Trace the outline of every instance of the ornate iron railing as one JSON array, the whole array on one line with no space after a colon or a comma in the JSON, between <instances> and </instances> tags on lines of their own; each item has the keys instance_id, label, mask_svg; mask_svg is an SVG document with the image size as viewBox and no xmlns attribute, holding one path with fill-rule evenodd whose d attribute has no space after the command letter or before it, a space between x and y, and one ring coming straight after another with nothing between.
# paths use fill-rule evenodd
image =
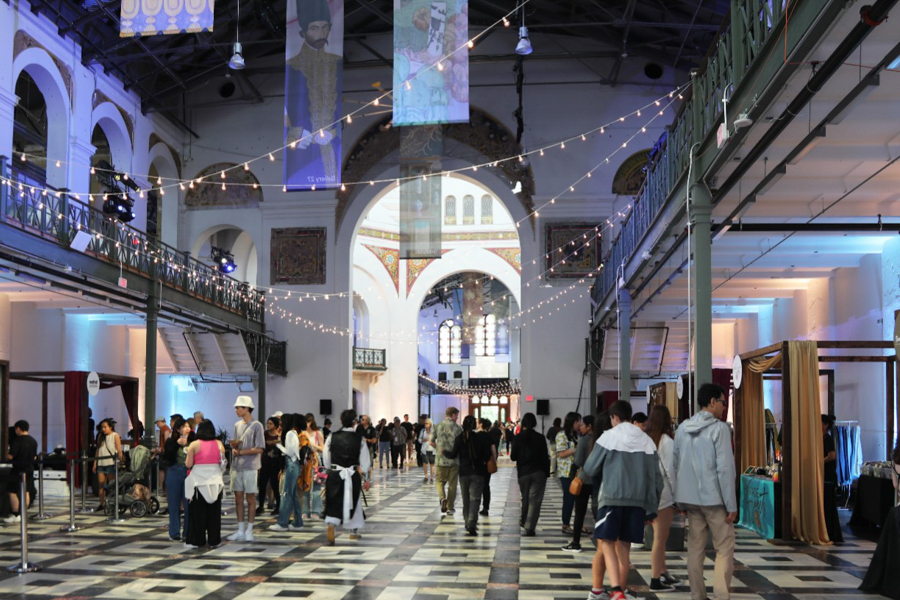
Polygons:
<instances>
[{"instance_id":1,"label":"ornate iron railing","mask_svg":"<svg viewBox=\"0 0 900 600\"><path fill-rule=\"evenodd\" d=\"M224 275L184 253L166 244L156 241L144 232L125 224L82 202L73 194L35 182L28 174L19 172L5 157L0 157L0 176L4 183L0 183L0 221L8 226L15 227L68 249L78 233L83 232L91 236L84 253L97 259L113 264L214 305L243 316L255 322L262 322L266 296L260 292L249 288L246 284Z\"/></svg>"},{"instance_id":2,"label":"ornate iron railing","mask_svg":"<svg viewBox=\"0 0 900 600\"><path fill-rule=\"evenodd\" d=\"M677 183L688 169L690 152L693 145L701 141L716 127L723 110L722 95L727 91L729 96L743 80L751 64L757 59L775 27L782 21L787 0L736 0L733 4L730 22L726 22L712 46L701 72L693 77L691 89L684 96L684 102L674 124L661 141L659 149L652 158L644 183L632 204L632 211L613 240L603 262L606 266L597 277L591 293L595 302L600 302L615 286L618 267L632 255L662 209Z\"/></svg>"},{"instance_id":3,"label":"ornate iron railing","mask_svg":"<svg viewBox=\"0 0 900 600\"><path fill-rule=\"evenodd\" d=\"M380 349L353 347L353 368L360 370L386 370L386 349Z\"/></svg>"},{"instance_id":4,"label":"ornate iron railing","mask_svg":"<svg viewBox=\"0 0 900 600\"><path fill-rule=\"evenodd\" d=\"M287 375L286 351L287 343L274 340L261 333L243 331L243 339L255 370L258 370L261 360L265 360L268 373L283 376Z\"/></svg>"}]
</instances>

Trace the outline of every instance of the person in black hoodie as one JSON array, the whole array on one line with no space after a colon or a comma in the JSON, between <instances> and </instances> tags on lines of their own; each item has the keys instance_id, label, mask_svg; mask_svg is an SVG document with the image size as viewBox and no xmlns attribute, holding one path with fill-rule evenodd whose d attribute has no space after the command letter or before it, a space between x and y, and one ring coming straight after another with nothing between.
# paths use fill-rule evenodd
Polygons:
<instances>
[{"instance_id":1,"label":"person in black hoodie","mask_svg":"<svg viewBox=\"0 0 900 600\"><path fill-rule=\"evenodd\" d=\"M483 491L484 482L487 475L487 462L492 457L491 440L488 432L476 432L476 420L474 416L470 415L463 420L463 431L456 438L452 449L444 451L444 457L451 459L459 458L460 463L459 472L459 479L463 502L463 512L467 534L471 536L477 536L477 524L479 507Z\"/></svg>"},{"instance_id":2,"label":"person in black hoodie","mask_svg":"<svg viewBox=\"0 0 900 600\"><path fill-rule=\"evenodd\" d=\"M513 440L511 449L510 458L517 466L519 486L521 494L521 509L520 526L525 529L525 536L534 536L536 527L539 517L547 480L550 474L550 459L546 442L540 433L534 430L537 424L536 416L532 413L527 413L522 417L521 424L522 430Z\"/></svg>"}]
</instances>

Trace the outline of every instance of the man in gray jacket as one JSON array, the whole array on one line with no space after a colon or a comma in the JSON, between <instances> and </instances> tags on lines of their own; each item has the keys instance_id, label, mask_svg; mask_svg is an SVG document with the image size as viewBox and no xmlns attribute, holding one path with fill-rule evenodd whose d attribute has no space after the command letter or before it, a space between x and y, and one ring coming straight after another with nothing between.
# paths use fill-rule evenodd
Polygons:
<instances>
[{"instance_id":1,"label":"man in gray jacket","mask_svg":"<svg viewBox=\"0 0 900 600\"><path fill-rule=\"evenodd\" d=\"M711 533L716 555L714 575L714 600L729 600L732 575L735 540L734 524L737 514L735 487L736 475L730 427L720 419L726 410L725 390L720 386L707 383L698 389L698 403L701 410L677 429L675 440L674 456L675 474L675 502L680 509L687 511L689 527L687 561L692 600L706 600L707 596L703 573L707 532Z\"/></svg>"}]
</instances>

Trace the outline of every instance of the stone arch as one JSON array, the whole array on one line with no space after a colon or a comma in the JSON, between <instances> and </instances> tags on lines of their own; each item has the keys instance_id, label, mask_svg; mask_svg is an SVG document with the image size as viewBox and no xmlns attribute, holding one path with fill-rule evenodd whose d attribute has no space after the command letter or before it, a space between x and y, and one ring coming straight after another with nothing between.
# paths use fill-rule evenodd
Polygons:
<instances>
[{"instance_id":1,"label":"stone arch","mask_svg":"<svg viewBox=\"0 0 900 600\"><path fill-rule=\"evenodd\" d=\"M240 232L227 250L233 252L238 269L230 277L256 285L259 274L259 243L253 236L251 232L237 224L222 223L208 228L201 233L192 241L191 256L202 262L208 262L208 256L201 255L205 245L213 235L226 230L236 230Z\"/></svg>"},{"instance_id":2,"label":"stone arch","mask_svg":"<svg viewBox=\"0 0 900 600\"><path fill-rule=\"evenodd\" d=\"M483 249L478 249L470 261L474 266L445 267L441 266L449 263L453 253L461 251L457 249L448 253L444 258L449 259L444 263L437 261L429 266L415 283L410 291L408 298L411 305L416 306L421 306L431 288L444 279L453 275L465 272L479 272L495 278L509 289L518 305L522 306L522 284L520 274L501 258L495 254Z\"/></svg>"},{"instance_id":3,"label":"stone arch","mask_svg":"<svg viewBox=\"0 0 900 600\"><path fill-rule=\"evenodd\" d=\"M93 109L90 129L92 133L96 126L100 126L109 143L113 166L120 172L131 173L132 169L131 165L133 152L129 130L118 108L112 102L103 102Z\"/></svg>"},{"instance_id":4,"label":"stone arch","mask_svg":"<svg viewBox=\"0 0 900 600\"><path fill-rule=\"evenodd\" d=\"M619 195L625 195L634 196L638 194L643 183L646 177L646 168L649 163L649 155L652 150L648 148L637 152L625 159L617 170L613 179L612 186L612 193Z\"/></svg>"},{"instance_id":5,"label":"stone arch","mask_svg":"<svg viewBox=\"0 0 900 600\"><path fill-rule=\"evenodd\" d=\"M518 155L524 150L515 140L515 134L501 122L485 111L471 107L469 123L442 125L442 132L445 140L453 140L469 146L485 158L483 162L499 161L495 170L498 176L505 177L508 182L519 181L522 185L522 192L515 196L529 215L534 212L533 196L535 192L534 176L530 164L521 163L517 160L504 160ZM367 129L349 151L342 170L342 180L353 182L361 182L366 180L370 171L383 162L386 156L399 151L400 145L399 128L387 127L391 119L389 115ZM336 211L336 228L339 229L351 203L367 185L352 185L337 191L338 205ZM535 223L533 215L530 219L533 228Z\"/></svg>"},{"instance_id":6,"label":"stone arch","mask_svg":"<svg viewBox=\"0 0 900 600\"><path fill-rule=\"evenodd\" d=\"M155 168L158 175L162 178L166 193L161 196L161 213L158 217L160 236L161 241L170 245L178 247L179 206L180 190L175 181L180 178L178 165L168 145L159 141L150 150L148 156L148 174L151 167ZM154 180L148 183L155 188L158 183Z\"/></svg>"},{"instance_id":7,"label":"stone arch","mask_svg":"<svg viewBox=\"0 0 900 600\"><path fill-rule=\"evenodd\" d=\"M48 164L54 160L66 161L68 157L69 127L71 115L71 102L65 81L51 55L43 48L32 47L22 50L16 57L13 64L12 81L14 86L23 70L31 76L44 98L47 108L48 129L47 134L47 154ZM47 169L47 183L55 187L67 187L66 169Z\"/></svg>"}]
</instances>

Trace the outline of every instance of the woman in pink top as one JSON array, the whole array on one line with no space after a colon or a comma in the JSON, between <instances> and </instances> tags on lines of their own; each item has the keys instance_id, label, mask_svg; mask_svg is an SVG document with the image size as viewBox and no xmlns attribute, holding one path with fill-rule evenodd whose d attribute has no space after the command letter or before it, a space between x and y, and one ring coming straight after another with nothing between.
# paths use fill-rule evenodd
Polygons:
<instances>
[{"instance_id":1,"label":"woman in pink top","mask_svg":"<svg viewBox=\"0 0 900 600\"><path fill-rule=\"evenodd\" d=\"M222 477L225 452L223 444L215 438L215 428L210 420L203 420L197 427L197 440L191 443L186 452L185 466L191 470L185 482L185 496L189 501L188 531L185 546L194 549L207 545L214 548L221 544L221 504L224 482Z\"/></svg>"}]
</instances>

